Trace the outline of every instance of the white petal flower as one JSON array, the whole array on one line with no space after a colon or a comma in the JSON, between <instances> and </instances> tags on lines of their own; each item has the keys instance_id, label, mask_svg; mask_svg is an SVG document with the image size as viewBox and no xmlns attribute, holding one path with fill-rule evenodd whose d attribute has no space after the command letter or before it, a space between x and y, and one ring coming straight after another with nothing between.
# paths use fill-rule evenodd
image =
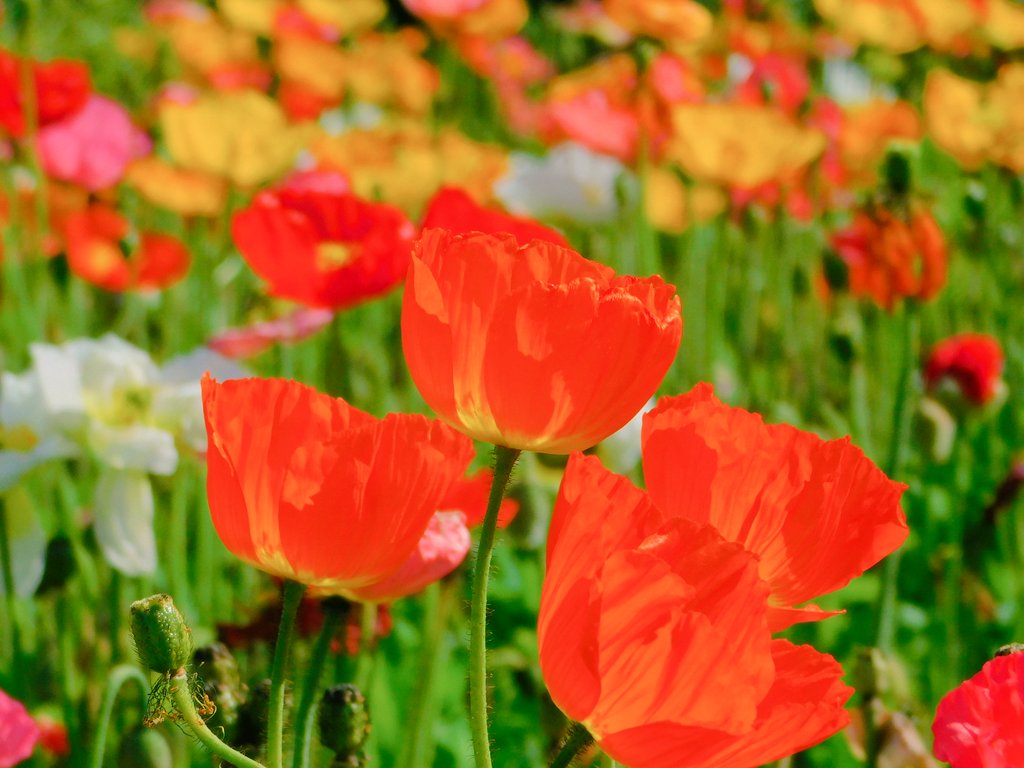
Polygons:
<instances>
[{"instance_id":1,"label":"white petal flower","mask_svg":"<svg viewBox=\"0 0 1024 768\"><path fill-rule=\"evenodd\" d=\"M95 421L90 424L88 436L89 449L106 465L115 470L136 470L161 475L172 475L177 468L178 456L173 434L165 430L140 424L133 424L123 427L113 427L100 421Z\"/></svg>"},{"instance_id":2,"label":"white petal flower","mask_svg":"<svg viewBox=\"0 0 1024 768\"><path fill-rule=\"evenodd\" d=\"M636 187L636 178L618 159L596 153L578 143L567 142L554 147L546 156L540 157L524 153L512 153L509 159L509 172L494 185L494 193L510 212L539 218L563 217L586 223L599 223L614 219L620 213L619 190L624 189L631 198Z\"/></svg>"},{"instance_id":3,"label":"white petal flower","mask_svg":"<svg viewBox=\"0 0 1024 768\"><path fill-rule=\"evenodd\" d=\"M103 469L97 482L94 501L94 527L97 541L104 556L114 568L129 576L148 575L155 571L157 562L154 529L154 504L150 479L143 472Z\"/></svg>"}]
</instances>

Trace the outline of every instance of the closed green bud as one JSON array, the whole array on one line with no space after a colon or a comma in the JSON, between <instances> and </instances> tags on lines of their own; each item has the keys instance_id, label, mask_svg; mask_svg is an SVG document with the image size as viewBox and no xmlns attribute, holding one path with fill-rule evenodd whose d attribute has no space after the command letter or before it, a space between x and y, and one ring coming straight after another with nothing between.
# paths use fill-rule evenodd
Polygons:
<instances>
[{"instance_id":1,"label":"closed green bud","mask_svg":"<svg viewBox=\"0 0 1024 768\"><path fill-rule=\"evenodd\" d=\"M325 691L320 703L318 718L321 741L323 745L337 753L335 764L342 758L362 757L362 749L368 738L371 726L365 698L361 691L355 686L350 684L343 684L332 687ZM363 765L357 762L353 765Z\"/></svg>"},{"instance_id":2,"label":"closed green bud","mask_svg":"<svg viewBox=\"0 0 1024 768\"><path fill-rule=\"evenodd\" d=\"M166 739L160 731L144 727L136 727L125 735L119 747L117 757L117 768L173 768L173 756L169 745Z\"/></svg>"},{"instance_id":3,"label":"closed green bud","mask_svg":"<svg viewBox=\"0 0 1024 768\"><path fill-rule=\"evenodd\" d=\"M133 602L130 608L133 639L140 659L147 668L162 674L172 674L185 667L191 659L193 651L193 641L191 631L169 595L159 594Z\"/></svg>"}]
</instances>

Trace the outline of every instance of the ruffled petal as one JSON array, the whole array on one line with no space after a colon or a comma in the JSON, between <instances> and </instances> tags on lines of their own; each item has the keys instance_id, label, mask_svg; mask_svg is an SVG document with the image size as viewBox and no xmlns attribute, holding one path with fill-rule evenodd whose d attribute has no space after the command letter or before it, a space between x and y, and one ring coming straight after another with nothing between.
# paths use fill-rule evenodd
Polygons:
<instances>
[{"instance_id":1,"label":"ruffled petal","mask_svg":"<svg viewBox=\"0 0 1024 768\"><path fill-rule=\"evenodd\" d=\"M656 409L645 417L643 434L644 474L651 497L665 512L713 525L728 539L740 542L761 558L761 576L772 585L772 605L787 609L841 587L902 544L909 531L898 501L905 485L891 481L847 439L826 441L786 425L765 425L758 415L720 403L708 385L700 385L684 396L662 399Z\"/></svg>"}]
</instances>

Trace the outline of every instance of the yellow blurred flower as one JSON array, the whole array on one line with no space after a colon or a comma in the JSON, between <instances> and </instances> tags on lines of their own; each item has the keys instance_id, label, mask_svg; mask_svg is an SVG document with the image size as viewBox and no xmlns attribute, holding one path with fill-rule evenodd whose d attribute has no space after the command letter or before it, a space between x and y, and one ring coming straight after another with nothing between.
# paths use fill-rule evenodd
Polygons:
<instances>
[{"instance_id":1,"label":"yellow blurred flower","mask_svg":"<svg viewBox=\"0 0 1024 768\"><path fill-rule=\"evenodd\" d=\"M801 126L773 109L743 104L679 104L671 108L672 133L666 147L665 157L676 162L690 175L701 180L747 189L790 175L806 166L821 154L826 144L824 135L817 130Z\"/></svg>"},{"instance_id":2,"label":"yellow blurred flower","mask_svg":"<svg viewBox=\"0 0 1024 768\"><path fill-rule=\"evenodd\" d=\"M162 23L161 28L177 58L185 69L186 80L208 82L217 71L236 66L257 65L261 62L256 37L248 31L227 26L212 15L202 19L178 18Z\"/></svg>"},{"instance_id":3,"label":"yellow blurred flower","mask_svg":"<svg viewBox=\"0 0 1024 768\"><path fill-rule=\"evenodd\" d=\"M240 30L259 35L270 36L274 26L274 21L279 10L288 4L282 0L218 0L217 7L221 15L234 27Z\"/></svg>"},{"instance_id":4,"label":"yellow blurred flower","mask_svg":"<svg viewBox=\"0 0 1024 768\"><path fill-rule=\"evenodd\" d=\"M907 52L922 46L925 40L923 19L912 0L814 0L814 5L819 14L834 26L840 36L853 45L865 44L877 46L895 53Z\"/></svg>"},{"instance_id":5,"label":"yellow blurred flower","mask_svg":"<svg viewBox=\"0 0 1024 768\"><path fill-rule=\"evenodd\" d=\"M273 44L273 65L282 80L298 83L320 96L332 100L340 100L345 92L349 64L346 52L335 44L302 37L285 36L280 38Z\"/></svg>"},{"instance_id":6,"label":"yellow blurred flower","mask_svg":"<svg viewBox=\"0 0 1024 768\"><path fill-rule=\"evenodd\" d=\"M721 188L697 184L688 188L672 169L664 167L653 167L648 170L645 181L645 210L648 220L655 229L671 234L680 234L694 224L709 221L725 210L729 201Z\"/></svg>"},{"instance_id":7,"label":"yellow blurred flower","mask_svg":"<svg viewBox=\"0 0 1024 768\"><path fill-rule=\"evenodd\" d=\"M405 5L428 24L436 34L449 37L458 37L464 35L484 37L491 39L504 39L517 33L525 24L529 16L529 8L524 0L485 0L481 6L471 11L460 10L456 13L443 13L436 10L431 0L404 0Z\"/></svg>"},{"instance_id":8,"label":"yellow blurred flower","mask_svg":"<svg viewBox=\"0 0 1024 768\"><path fill-rule=\"evenodd\" d=\"M322 165L340 170L350 178L355 192L361 196L397 205L413 218L418 218L426 202L442 185L453 184L461 187L482 204L493 202L491 187L506 169L506 155L502 148L470 140L454 129L444 129L437 134L420 124L409 122L381 128L349 131L338 136L322 136L313 142L310 150Z\"/></svg>"},{"instance_id":9,"label":"yellow blurred flower","mask_svg":"<svg viewBox=\"0 0 1024 768\"><path fill-rule=\"evenodd\" d=\"M343 36L357 35L367 31L376 26L387 15L387 4L382 0L297 0L298 7L315 20L333 27Z\"/></svg>"},{"instance_id":10,"label":"yellow blurred flower","mask_svg":"<svg viewBox=\"0 0 1024 768\"><path fill-rule=\"evenodd\" d=\"M927 129L933 141L942 149L951 155L966 169L977 169L985 162L998 138L1005 119L999 107L988 100L987 87L983 84L961 78L945 70L933 70L928 76L925 87L923 102Z\"/></svg>"},{"instance_id":11,"label":"yellow blurred flower","mask_svg":"<svg viewBox=\"0 0 1024 768\"><path fill-rule=\"evenodd\" d=\"M124 181L151 203L186 216L216 216L224 209L227 193L227 185L222 179L202 172L181 169L164 160L154 156L150 156L135 161L127 170Z\"/></svg>"},{"instance_id":12,"label":"yellow blurred flower","mask_svg":"<svg viewBox=\"0 0 1024 768\"><path fill-rule=\"evenodd\" d=\"M984 22L984 29L986 37L995 47L1005 50L1010 50L1024 47L1024 6L1013 0L988 0L988 12Z\"/></svg>"},{"instance_id":13,"label":"yellow blurred flower","mask_svg":"<svg viewBox=\"0 0 1024 768\"><path fill-rule=\"evenodd\" d=\"M427 112L440 85L440 77L435 67L420 56L427 43L425 36L414 28L407 28L393 34L368 34L360 37L353 47L345 51L345 87L354 100L392 107L417 115Z\"/></svg>"},{"instance_id":14,"label":"yellow blurred flower","mask_svg":"<svg viewBox=\"0 0 1024 768\"><path fill-rule=\"evenodd\" d=\"M240 186L256 185L270 180L282 174L289 168L308 133L306 129L289 125L283 110L273 99L257 91L242 90L224 93L204 94L189 103L165 102L160 105L159 116L164 139L175 162L184 168L216 175Z\"/></svg>"},{"instance_id":15,"label":"yellow blurred flower","mask_svg":"<svg viewBox=\"0 0 1024 768\"><path fill-rule=\"evenodd\" d=\"M611 19L632 34L654 37L674 46L686 46L707 38L712 29L713 16L708 9L693 0L604 0L604 10Z\"/></svg>"},{"instance_id":16,"label":"yellow blurred flower","mask_svg":"<svg viewBox=\"0 0 1024 768\"><path fill-rule=\"evenodd\" d=\"M924 33L929 46L938 50L955 52L965 54L970 52L976 39L980 36L982 18L975 0L913 0L914 5L919 13L924 27Z\"/></svg>"}]
</instances>

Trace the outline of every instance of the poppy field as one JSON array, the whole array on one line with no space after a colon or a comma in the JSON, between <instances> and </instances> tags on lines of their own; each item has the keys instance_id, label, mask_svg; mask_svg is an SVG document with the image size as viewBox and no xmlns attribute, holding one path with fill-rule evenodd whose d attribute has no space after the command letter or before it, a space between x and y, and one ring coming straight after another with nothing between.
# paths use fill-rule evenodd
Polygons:
<instances>
[{"instance_id":1,"label":"poppy field","mask_svg":"<svg viewBox=\"0 0 1024 768\"><path fill-rule=\"evenodd\" d=\"M0 43L0 767L427 768L1005 768L1024 767L1024 335L1024 3L1010 0L4 0Z\"/></svg>"}]
</instances>

